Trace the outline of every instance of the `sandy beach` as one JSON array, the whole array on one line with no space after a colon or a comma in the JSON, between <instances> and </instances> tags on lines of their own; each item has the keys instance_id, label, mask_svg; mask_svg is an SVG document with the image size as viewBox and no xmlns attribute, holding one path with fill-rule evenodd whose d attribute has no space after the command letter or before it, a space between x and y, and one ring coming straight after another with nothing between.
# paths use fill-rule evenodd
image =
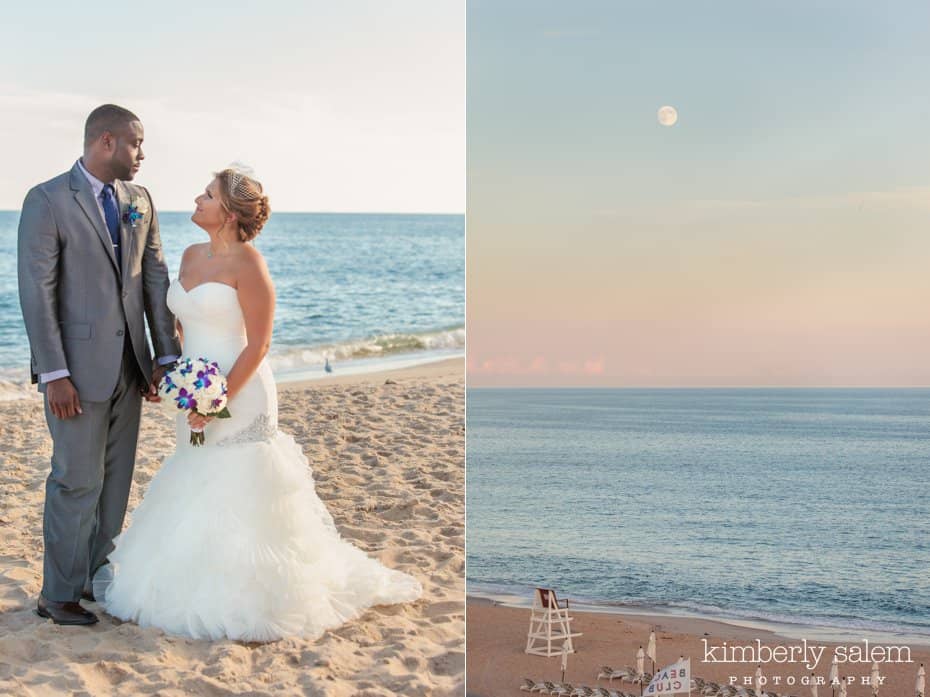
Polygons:
<instances>
[{"instance_id":1,"label":"sandy beach","mask_svg":"<svg viewBox=\"0 0 930 697\"><path fill-rule=\"evenodd\" d=\"M704 638L709 646L756 646L756 639L764 646L801 646L801 640L777 635L770 632L696 618L582 612L573 610L573 630L584 634L576 640L576 653L570 656L565 681L575 685L600 686L640 695L640 686L595 678L601 666L634 666L637 649L646 645L650 629L655 626L659 667L673 663L680 655L691 656L693 675L725 685L736 675L738 685L753 686L743 680L753 677L757 663L704 662ZM468 637L467 694L471 697L507 697L528 694L519 690L522 679L558 681L561 676L559 657L548 658L524 654L530 609L505 606L487 599L469 596L467 604ZM880 672L886 679L878 694L890 697L909 697L915 694L915 682L919 664L930 665L930 646L882 641L882 645L909 646L911 663L880 662ZM802 663L763 663L763 672L770 680L765 689L771 693L804 697L811 694L810 688L799 681L813 672ZM855 676L857 682L848 686L848 697L864 697L872 694L871 688L861 682L863 676L868 680L871 665L870 661L858 664L847 663L840 668L840 677ZM859 638L842 644L810 639L808 645L827 647L813 673L826 679L835 647L842 646L851 657L854 646L864 647ZM819 697L831 697L830 685L819 687ZM726 658L719 649L709 657ZM780 676L780 684L771 683L775 676ZM651 663L646 659L646 671Z\"/></svg>"},{"instance_id":2,"label":"sandy beach","mask_svg":"<svg viewBox=\"0 0 930 697\"><path fill-rule=\"evenodd\" d=\"M122 623L100 612L100 623L90 628L60 627L38 617L33 610L41 586L42 504L51 446L39 398L0 404L0 681L0 695L282 695L373 696L390 695L461 695L464 690L465 653L464 526L464 360L455 359L413 368L279 385L279 428L293 435L310 460L318 494L332 512L341 535L388 565L414 575L424 586L424 596L413 604L376 607L315 641L288 639L269 644L193 641ZM165 454L173 449L173 423L157 407L145 404L128 521Z\"/></svg>"}]
</instances>

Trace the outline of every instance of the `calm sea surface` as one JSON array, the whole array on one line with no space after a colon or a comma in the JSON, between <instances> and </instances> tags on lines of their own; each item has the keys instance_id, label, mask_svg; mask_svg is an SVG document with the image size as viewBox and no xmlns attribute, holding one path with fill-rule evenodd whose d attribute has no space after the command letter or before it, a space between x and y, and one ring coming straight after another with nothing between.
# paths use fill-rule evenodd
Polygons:
<instances>
[{"instance_id":1,"label":"calm sea surface","mask_svg":"<svg viewBox=\"0 0 930 697\"><path fill-rule=\"evenodd\" d=\"M271 365L279 379L322 375L324 359L328 358L336 373L423 361L465 353L465 275L464 215L325 214L275 213L254 244L266 258L276 286L277 298ZM16 265L16 241L19 212L0 212L0 397L16 397L28 380L28 346L18 300ZM176 278L182 252L190 244L207 240L205 233L189 221L190 213L159 212L162 239L171 275Z\"/></svg>"},{"instance_id":2,"label":"calm sea surface","mask_svg":"<svg viewBox=\"0 0 930 697\"><path fill-rule=\"evenodd\" d=\"M871 389L499 390L468 390L467 513L468 590L471 594L530 596L533 586L546 584L581 602L859 632L897 633L930 638L930 390Z\"/></svg>"}]
</instances>

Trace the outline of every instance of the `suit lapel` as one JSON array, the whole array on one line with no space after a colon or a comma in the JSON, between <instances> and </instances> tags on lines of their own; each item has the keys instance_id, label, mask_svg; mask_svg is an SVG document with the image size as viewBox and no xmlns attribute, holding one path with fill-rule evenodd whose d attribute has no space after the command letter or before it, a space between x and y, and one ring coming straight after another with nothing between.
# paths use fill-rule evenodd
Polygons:
<instances>
[{"instance_id":1,"label":"suit lapel","mask_svg":"<svg viewBox=\"0 0 930 697\"><path fill-rule=\"evenodd\" d=\"M92 188L89 182L80 170L76 163L71 172L71 187L74 192L74 197L86 216L92 228L96 230L97 235L104 247L106 253L110 259L115 270L119 273L111 239L102 219L97 203L94 197Z\"/></svg>"},{"instance_id":2,"label":"suit lapel","mask_svg":"<svg viewBox=\"0 0 930 697\"><path fill-rule=\"evenodd\" d=\"M122 270L121 272L124 279L128 275L129 271L129 261L131 256L132 246L134 239L134 231L129 223L124 218L123 211L128 211L129 206L132 202L132 198L128 189L123 182L116 180L117 201L120 213L120 237Z\"/></svg>"}]
</instances>

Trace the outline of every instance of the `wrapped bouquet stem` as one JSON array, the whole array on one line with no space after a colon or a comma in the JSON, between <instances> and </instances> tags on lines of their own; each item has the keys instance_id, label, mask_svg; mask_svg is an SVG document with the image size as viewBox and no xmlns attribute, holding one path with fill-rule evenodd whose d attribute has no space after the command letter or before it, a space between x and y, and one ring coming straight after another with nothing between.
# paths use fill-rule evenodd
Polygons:
<instances>
[{"instance_id":1,"label":"wrapped bouquet stem","mask_svg":"<svg viewBox=\"0 0 930 697\"><path fill-rule=\"evenodd\" d=\"M229 418L231 415L227 407L227 379L219 370L218 364L201 357L196 359L183 358L178 361L173 369L165 374L159 385L158 391L163 406L173 414L180 412L197 414L208 417ZM190 439L191 445L198 446L205 444L204 429L192 429Z\"/></svg>"}]
</instances>

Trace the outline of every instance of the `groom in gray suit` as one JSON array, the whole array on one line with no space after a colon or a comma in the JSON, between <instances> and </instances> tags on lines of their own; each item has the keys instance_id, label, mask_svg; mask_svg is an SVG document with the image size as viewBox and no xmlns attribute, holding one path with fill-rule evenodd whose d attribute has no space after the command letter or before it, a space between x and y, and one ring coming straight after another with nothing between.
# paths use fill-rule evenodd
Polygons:
<instances>
[{"instance_id":1,"label":"groom in gray suit","mask_svg":"<svg viewBox=\"0 0 930 697\"><path fill-rule=\"evenodd\" d=\"M170 279L162 251L157 218L147 189L130 183L143 161L143 125L132 112L114 105L104 105L91 112L85 124L83 156L69 171L31 189L23 203L18 235L18 271L20 300L31 350L32 379L44 396L46 418L53 442L51 469L45 487L43 585L36 612L60 624L93 624L98 618L78 603L81 597L93 600L90 581L113 548L112 539L121 532L132 478L143 396L158 402L155 386L168 365L181 353L174 317L165 303ZM145 331L146 319L158 360L153 361Z\"/></svg>"}]
</instances>

